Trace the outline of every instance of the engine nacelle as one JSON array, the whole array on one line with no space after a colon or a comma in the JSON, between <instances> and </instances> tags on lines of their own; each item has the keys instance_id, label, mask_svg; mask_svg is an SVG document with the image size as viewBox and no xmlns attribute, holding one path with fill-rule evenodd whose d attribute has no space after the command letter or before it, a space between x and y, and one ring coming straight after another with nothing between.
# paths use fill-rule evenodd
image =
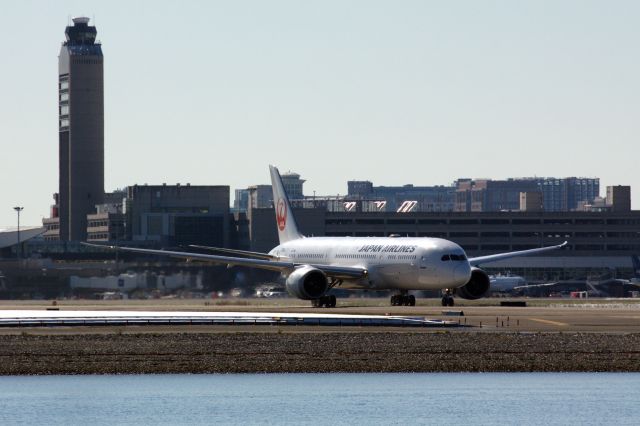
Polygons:
<instances>
[{"instance_id":1,"label":"engine nacelle","mask_svg":"<svg viewBox=\"0 0 640 426\"><path fill-rule=\"evenodd\" d=\"M469 281L463 286L456 289L456 295L465 299L473 300L481 298L489 291L490 285L490 279L487 273L481 269L473 267L471 270L471 276Z\"/></svg>"},{"instance_id":2,"label":"engine nacelle","mask_svg":"<svg viewBox=\"0 0 640 426\"><path fill-rule=\"evenodd\" d=\"M287 277L286 282L286 289L289 294L303 300L309 300L319 298L325 294L329 286L327 277L321 270L307 265L298 268Z\"/></svg>"}]
</instances>

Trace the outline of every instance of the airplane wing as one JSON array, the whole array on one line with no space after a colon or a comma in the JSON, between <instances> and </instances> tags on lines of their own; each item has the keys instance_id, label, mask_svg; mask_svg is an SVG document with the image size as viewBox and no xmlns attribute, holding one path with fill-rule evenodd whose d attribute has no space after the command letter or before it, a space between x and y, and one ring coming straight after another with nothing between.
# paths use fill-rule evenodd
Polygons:
<instances>
[{"instance_id":1,"label":"airplane wing","mask_svg":"<svg viewBox=\"0 0 640 426\"><path fill-rule=\"evenodd\" d=\"M307 265L303 263L297 263L289 261L282 261L259 259L255 259L240 257L222 256L188 252L146 249L86 243L82 243L83 245L113 250L163 256L167 256L189 260L197 260L220 264L224 264L229 267L236 266L243 266L276 271L284 273L291 272L300 266ZM322 271L329 276L342 279L357 279L366 276L368 272L365 268L357 267L340 266L313 264L308 264L309 265Z\"/></svg>"},{"instance_id":2,"label":"airplane wing","mask_svg":"<svg viewBox=\"0 0 640 426\"><path fill-rule=\"evenodd\" d=\"M568 244L566 240L565 242L559 245L552 246L532 249L519 251L510 252L477 257L468 259L470 265L474 266L478 266L481 264L488 263L511 258L515 257L531 255L532 254L536 254L552 250L560 249Z\"/></svg>"},{"instance_id":3,"label":"airplane wing","mask_svg":"<svg viewBox=\"0 0 640 426\"><path fill-rule=\"evenodd\" d=\"M223 248L214 247L197 245L189 245L189 247L197 248L217 252L234 254L261 259L268 260L276 260L280 258L269 254L258 252L240 250Z\"/></svg>"},{"instance_id":4,"label":"airplane wing","mask_svg":"<svg viewBox=\"0 0 640 426\"><path fill-rule=\"evenodd\" d=\"M539 288L556 286L557 285L561 283L559 282L551 282L549 283L536 284L517 286L513 287L514 290L521 290Z\"/></svg>"}]
</instances>

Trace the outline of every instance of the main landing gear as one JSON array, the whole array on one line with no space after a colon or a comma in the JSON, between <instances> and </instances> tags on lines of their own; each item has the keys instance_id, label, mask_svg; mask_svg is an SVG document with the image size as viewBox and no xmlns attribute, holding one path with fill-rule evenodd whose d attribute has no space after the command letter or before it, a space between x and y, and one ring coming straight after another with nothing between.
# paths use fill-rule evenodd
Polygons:
<instances>
[{"instance_id":1,"label":"main landing gear","mask_svg":"<svg viewBox=\"0 0 640 426\"><path fill-rule=\"evenodd\" d=\"M442 306L447 306L451 307L454 306L454 299L449 289L446 289L445 293L443 295L441 303L442 303Z\"/></svg>"},{"instance_id":2,"label":"main landing gear","mask_svg":"<svg viewBox=\"0 0 640 426\"><path fill-rule=\"evenodd\" d=\"M395 295L391 297L391 305L394 306L415 306L416 302L416 299L414 295L410 295L406 293L408 292L403 292L403 293Z\"/></svg>"},{"instance_id":3,"label":"main landing gear","mask_svg":"<svg viewBox=\"0 0 640 426\"><path fill-rule=\"evenodd\" d=\"M333 308L336 307L337 300L335 295L327 295L321 297L317 299L312 299L311 301L312 303L312 307L317 308L325 307L329 308Z\"/></svg>"}]
</instances>

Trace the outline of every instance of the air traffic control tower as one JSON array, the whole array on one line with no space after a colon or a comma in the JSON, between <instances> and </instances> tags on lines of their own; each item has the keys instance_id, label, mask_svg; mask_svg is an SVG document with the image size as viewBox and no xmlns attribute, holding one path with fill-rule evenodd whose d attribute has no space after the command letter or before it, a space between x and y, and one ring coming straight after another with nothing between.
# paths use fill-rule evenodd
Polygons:
<instances>
[{"instance_id":1,"label":"air traffic control tower","mask_svg":"<svg viewBox=\"0 0 640 426\"><path fill-rule=\"evenodd\" d=\"M100 43L96 41L97 29L89 24L89 17L78 17L73 19L73 26L67 26L65 31L66 41L63 42L59 56L59 191L60 240L86 240L87 214L95 212L95 205L103 203L104 195L104 106L103 83L103 56Z\"/></svg>"}]
</instances>

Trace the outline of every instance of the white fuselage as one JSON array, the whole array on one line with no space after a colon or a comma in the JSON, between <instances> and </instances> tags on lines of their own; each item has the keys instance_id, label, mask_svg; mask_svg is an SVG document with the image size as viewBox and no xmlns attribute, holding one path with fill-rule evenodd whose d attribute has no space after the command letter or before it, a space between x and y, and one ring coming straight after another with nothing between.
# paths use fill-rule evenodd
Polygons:
<instances>
[{"instance_id":1,"label":"white fuselage","mask_svg":"<svg viewBox=\"0 0 640 426\"><path fill-rule=\"evenodd\" d=\"M269 254L277 256L283 260L287 259L297 264L344 266L357 266L368 270L365 278L353 281L345 281L343 287L353 287L375 289L428 290L461 287L469 281L471 274L471 268L464 251L459 245L447 240L436 238L386 237L366 237L362 238L342 237L309 237L286 242L274 248Z\"/></svg>"},{"instance_id":2,"label":"white fuselage","mask_svg":"<svg viewBox=\"0 0 640 426\"><path fill-rule=\"evenodd\" d=\"M523 277L517 276L491 276L490 279L491 287L491 291L496 293L513 291L515 287L523 286L526 285L526 281Z\"/></svg>"}]
</instances>

